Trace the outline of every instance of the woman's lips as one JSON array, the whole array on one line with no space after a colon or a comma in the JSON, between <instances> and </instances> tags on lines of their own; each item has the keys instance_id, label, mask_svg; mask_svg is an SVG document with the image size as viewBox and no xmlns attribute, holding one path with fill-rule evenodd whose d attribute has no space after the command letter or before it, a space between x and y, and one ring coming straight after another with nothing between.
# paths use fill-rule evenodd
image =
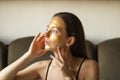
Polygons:
<instances>
[{"instance_id":1,"label":"woman's lips","mask_svg":"<svg viewBox=\"0 0 120 80\"><path fill-rule=\"evenodd\" d=\"M50 42L46 40L45 39L45 43L44 41L45 45L46 45L50 44Z\"/></svg>"}]
</instances>

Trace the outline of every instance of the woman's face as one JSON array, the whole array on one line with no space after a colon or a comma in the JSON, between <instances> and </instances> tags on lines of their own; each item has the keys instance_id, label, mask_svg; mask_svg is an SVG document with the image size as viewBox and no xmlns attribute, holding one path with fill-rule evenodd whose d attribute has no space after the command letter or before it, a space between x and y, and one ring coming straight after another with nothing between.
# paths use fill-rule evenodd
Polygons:
<instances>
[{"instance_id":1,"label":"woman's face","mask_svg":"<svg viewBox=\"0 0 120 80\"><path fill-rule=\"evenodd\" d=\"M63 22L62 18L58 17L53 17L47 27L47 32L45 40L45 49L50 50L57 50L55 49L59 46L60 48L60 46L64 46L67 39L66 34L66 30L65 29L66 27L64 21Z\"/></svg>"}]
</instances>

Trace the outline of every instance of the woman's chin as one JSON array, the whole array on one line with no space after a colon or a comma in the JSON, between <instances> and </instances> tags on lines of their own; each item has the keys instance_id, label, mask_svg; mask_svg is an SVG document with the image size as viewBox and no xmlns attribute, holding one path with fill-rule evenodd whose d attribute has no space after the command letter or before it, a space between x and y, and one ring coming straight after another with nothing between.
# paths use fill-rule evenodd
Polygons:
<instances>
[{"instance_id":1,"label":"woman's chin","mask_svg":"<svg viewBox=\"0 0 120 80\"><path fill-rule=\"evenodd\" d=\"M45 50L50 51L54 51L56 49L54 49L50 46L46 45L45 48Z\"/></svg>"},{"instance_id":2,"label":"woman's chin","mask_svg":"<svg viewBox=\"0 0 120 80\"><path fill-rule=\"evenodd\" d=\"M45 48L45 50L50 50L51 48L51 47L46 45Z\"/></svg>"}]
</instances>

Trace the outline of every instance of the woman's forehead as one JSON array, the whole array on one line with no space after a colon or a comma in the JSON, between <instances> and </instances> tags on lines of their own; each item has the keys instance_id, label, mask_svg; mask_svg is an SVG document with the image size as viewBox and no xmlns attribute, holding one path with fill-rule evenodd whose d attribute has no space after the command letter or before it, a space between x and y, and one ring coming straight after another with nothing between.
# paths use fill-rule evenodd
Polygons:
<instances>
[{"instance_id":1,"label":"woman's forehead","mask_svg":"<svg viewBox=\"0 0 120 80\"><path fill-rule=\"evenodd\" d=\"M63 20L61 19L63 18L57 17L53 17L47 27L50 28L55 27L53 28L57 27L55 28L60 28L64 27L65 29L65 24Z\"/></svg>"}]
</instances>

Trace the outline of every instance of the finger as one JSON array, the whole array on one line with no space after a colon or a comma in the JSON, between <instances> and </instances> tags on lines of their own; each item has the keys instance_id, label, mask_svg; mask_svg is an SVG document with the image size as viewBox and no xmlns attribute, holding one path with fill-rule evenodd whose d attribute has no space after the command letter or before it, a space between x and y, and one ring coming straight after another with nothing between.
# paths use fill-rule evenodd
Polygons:
<instances>
[{"instance_id":1,"label":"finger","mask_svg":"<svg viewBox=\"0 0 120 80\"><path fill-rule=\"evenodd\" d=\"M33 40L31 44L32 44L36 41L40 34L41 33L37 33Z\"/></svg>"},{"instance_id":2,"label":"finger","mask_svg":"<svg viewBox=\"0 0 120 80\"><path fill-rule=\"evenodd\" d=\"M37 40L38 43L43 44L45 40L45 37L40 37L39 40Z\"/></svg>"},{"instance_id":3,"label":"finger","mask_svg":"<svg viewBox=\"0 0 120 80\"><path fill-rule=\"evenodd\" d=\"M58 54L56 53L54 54L57 59L58 59Z\"/></svg>"},{"instance_id":4,"label":"finger","mask_svg":"<svg viewBox=\"0 0 120 80\"><path fill-rule=\"evenodd\" d=\"M56 62L53 64L56 64L60 66L63 66L63 64L55 57L51 55L49 56Z\"/></svg>"},{"instance_id":5,"label":"finger","mask_svg":"<svg viewBox=\"0 0 120 80\"><path fill-rule=\"evenodd\" d=\"M57 62L58 59L52 55L50 55L51 58L56 60Z\"/></svg>"},{"instance_id":6,"label":"finger","mask_svg":"<svg viewBox=\"0 0 120 80\"><path fill-rule=\"evenodd\" d=\"M58 56L60 60L60 61L64 62L63 55L62 57L63 52L62 54L63 50L62 52L63 49L61 47L57 47L58 55Z\"/></svg>"},{"instance_id":7,"label":"finger","mask_svg":"<svg viewBox=\"0 0 120 80\"><path fill-rule=\"evenodd\" d=\"M61 52L65 54L62 54L64 61L68 60L67 59L67 54L64 53L68 51L65 50L67 50L67 46L64 45L62 49L63 52Z\"/></svg>"},{"instance_id":8,"label":"finger","mask_svg":"<svg viewBox=\"0 0 120 80\"><path fill-rule=\"evenodd\" d=\"M40 34L36 40L37 41L41 41L43 39L44 35L42 33L41 36Z\"/></svg>"},{"instance_id":9,"label":"finger","mask_svg":"<svg viewBox=\"0 0 120 80\"><path fill-rule=\"evenodd\" d=\"M37 40L38 41L42 41L40 40L44 41L45 38L47 33L49 32L45 32L45 33L40 35Z\"/></svg>"},{"instance_id":10,"label":"finger","mask_svg":"<svg viewBox=\"0 0 120 80\"><path fill-rule=\"evenodd\" d=\"M48 31L44 33L45 38L46 36L47 35L49 31Z\"/></svg>"},{"instance_id":11,"label":"finger","mask_svg":"<svg viewBox=\"0 0 120 80\"><path fill-rule=\"evenodd\" d=\"M45 37L49 35L50 35L50 33L52 29L53 28L49 29L45 34Z\"/></svg>"},{"instance_id":12,"label":"finger","mask_svg":"<svg viewBox=\"0 0 120 80\"><path fill-rule=\"evenodd\" d=\"M33 40L36 41L40 34L41 33L37 33Z\"/></svg>"}]
</instances>

